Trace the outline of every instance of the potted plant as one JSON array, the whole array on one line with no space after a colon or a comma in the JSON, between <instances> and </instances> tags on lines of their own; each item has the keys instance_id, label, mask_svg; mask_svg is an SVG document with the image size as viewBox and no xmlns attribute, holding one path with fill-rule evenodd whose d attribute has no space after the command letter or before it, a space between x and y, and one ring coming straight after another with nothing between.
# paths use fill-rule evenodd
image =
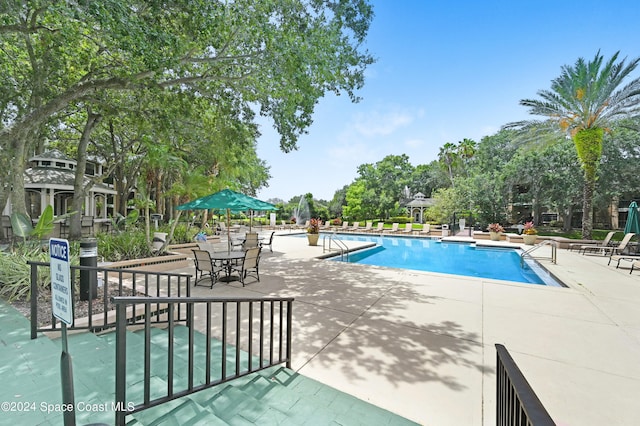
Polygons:
<instances>
[{"instance_id":1,"label":"potted plant","mask_svg":"<svg viewBox=\"0 0 640 426\"><path fill-rule=\"evenodd\" d=\"M488 230L490 234L490 239L493 241L499 241L500 239L500 234L504 232L504 228L498 223L492 223L488 225Z\"/></svg>"},{"instance_id":2,"label":"potted plant","mask_svg":"<svg viewBox=\"0 0 640 426\"><path fill-rule=\"evenodd\" d=\"M523 231L523 240L526 245L534 245L536 241L538 232L535 228L533 222L531 221L525 223Z\"/></svg>"},{"instance_id":3,"label":"potted plant","mask_svg":"<svg viewBox=\"0 0 640 426\"><path fill-rule=\"evenodd\" d=\"M316 218L310 218L309 225L306 229L307 233L308 242L310 246L314 246L318 243L321 221Z\"/></svg>"}]
</instances>

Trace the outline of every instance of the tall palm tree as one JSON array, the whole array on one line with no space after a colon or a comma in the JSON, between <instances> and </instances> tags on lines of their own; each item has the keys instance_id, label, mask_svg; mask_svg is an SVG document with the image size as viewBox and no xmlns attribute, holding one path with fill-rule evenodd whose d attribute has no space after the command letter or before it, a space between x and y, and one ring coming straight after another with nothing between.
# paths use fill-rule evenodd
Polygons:
<instances>
[{"instance_id":1,"label":"tall palm tree","mask_svg":"<svg viewBox=\"0 0 640 426\"><path fill-rule=\"evenodd\" d=\"M638 57L626 64L626 58L617 63L619 52L616 52L606 63L599 50L592 61L588 62L580 57L573 66L563 66L561 75L552 81L551 90L542 90L537 93L541 99L522 99L519 104L530 108L530 114L548 117L545 121L524 121L510 124L509 127L518 127L524 130L540 129L547 130L559 128L570 136L574 143L584 173L582 233L583 238L590 239L592 232L592 205L598 167L601 159L603 135L614 120L640 114L640 78L634 79L622 88L621 83L634 71L640 61Z\"/></svg>"}]
</instances>

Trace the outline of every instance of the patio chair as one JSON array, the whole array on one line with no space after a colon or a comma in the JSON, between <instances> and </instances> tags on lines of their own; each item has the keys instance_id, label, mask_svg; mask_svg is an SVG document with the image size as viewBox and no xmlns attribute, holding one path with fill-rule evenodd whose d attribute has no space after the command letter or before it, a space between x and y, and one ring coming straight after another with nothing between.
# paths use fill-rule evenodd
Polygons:
<instances>
[{"instance_id":1,"label":"patio chair","mask_svg":"<svg viewBox=\"0 0 640 426\"><path fill-rule=\"evenodd\" d=\"M1 220L1 225L3 229L3 235L6 236L6 240L11 238L13 234L12 229L11 220L10 216L6 215L2 215Z\"/></svg>"},{"instance_id":2,"label":"patio chair","mask_svg":"<svg viewBox=\"0 0 640 426\"><path fill-rule=\"evenodd\" d=\"M609 258L608 265L610 265L612 261L616 261L616 269L618 269L622 260L626 261L633 262L640 260L640 254L622 254L620 255L611 255Z\"/></svg>"},{"instance_id":3,"label":"patio chair","mask_svg":"<svg viewBox=\"0 0 640 426\"><path fill-rule=\"evenodd\" d=\"M354 222L353 223L351 227L346 230L349 232L356 232L358 231L360 222L356 222L358 221Z\"/></svg>"},{"instance_id":4,"label":"patio chair","mask_svg":"<svg viewBox=\"0 0 640 426\"><path fill-rule=\"evenodd\" d=\"M430 234L431 230L430 229L430 225L429 223L425 223L424 225L423 223L423 228L419 232L420 235L426 235Z\"/></svg>"},{"instance_id":5,"label":"patio chair","mask_svg":"<svg viewBox=\"0 0 640 426\"><path fill-rule=\"evenodd\" d=\"M399 223L392 223L392 228L389 230L384 231L384 232L389 233L395 233L399 231Z\"/></svg>"},{"instance_id":6,"label":"patio chair","mask_svg":"<svg viewBox=\"0 0 640 426\"><path fill-rule=\"evenodd\" d=\"M201 243L197 243L197 245L200 250L204 250L210 252L208 253L213 253L216 251L215 248L214 244L206 242L199 242Z\"/></svg>"},{"instance_id":7,"label":"patio chair","mask_svg":"<svg viewBox=\"0 0 640 426\"><path fill-rule=\"evenodd\" d=\"M594 250L599 251L604 255L607 254L610 256L623 254L627 254L630 252L630 248L629 244L631 239L636 233L627 233L622 240L619 245L615 246L585 246L582 252L583 256L588 251Z\"/></svg>"},{"instance_id":8,"label":"patio chair","mask_svg":"<svg viewBox=\"0 0 640 426\"><path fill-rule=\"evenodd\" d=\"M205 279L209 279L211 282L210 288L212 288L216 281L218 280L220 273L224 271L224 267L216 262L212 259L209 251L205 250L193 249L195 268L196 269L194 286L197 286L199 282Z\"/></svg>"},{"instance_id":9,"label":"patio chair","mask_svg":"<svg viewBox=\"0 0 640 426\"><path fill-rule=\"evenodd\" d=\"M365 227L359 231L362 232L368 233L372 231L373 222L371 221L367 221Z\"/></svg>"},{"instance_id":10,"label":"patio chair","mask_svg":"<svg viewBox=\"0 0 640 426\"><path fill-rule=\"evenodd\" d=\"M240 276L240 280L244 288L245 285L245 280L251 273L255 277L258 282L260 281L259 274L259 261L260 257L261 247L255 247L247 250L243 259L239 264L232 266L232 271L238 272Z\"/></svg>"},{"instance_id":11,"label":"patio chair","mask_svg":"<svg viewBox=\"0 0 640 426\"><path fill-rule=\"evenodd\" d=\"M382 221L377 223L377 227L374 229L372 229L368 232L375 233L382 233L384 229L384 221L383 223Z\"/></svg>"},{"instance_id":12,"label":"patio chair","mask_svg":"<svg viewBox=\"0 0 640 426\"><path fill-rule=\"evenodd\" d=\"M336 228L337 231L348 231L348 221L346 221L342 223L342 226Z\"/></svg>"},{"instance_id":13,"label":"patio chair","mask_svg":"<svg viewBox=\"0 0 640 426\"><path fill-rule=\"evenodd\" d=\"M580 251L585 249L589 250L593 247L595 248L599 248L603 246L609 246L613 245L611 240L616 231L610 231L602 241L593 243L586 244L582 243L575 243L569 244L568 250L571 251L576 248Z\"/></svg>"},{"instance_id":14,"label":"patio chair","mask_svg":"<svg viewBox=\"0 0 640 426\"><path fill-rule=\"evenodd\" d=\"M94 217L92 216L82 216L81 221L81 229L82 235L85 235L85 230L89 236L94 235Z\"/></svg>"},{"instance_id":15,"label":"patio chair","mask_svg":"<svg viewBox=\"0 0 640 426\"><path fill-rule=\"evenodd\" d=\"M268 240L266 241L260 242L259 246L262 248L266 246L268 246L271 252L273 252L272 247L273 240L275 232L272 232Z\"/></svg>"},{"instance_id":16,"label":"patio chair","mask_svg":"<svg viewBox=\"0 0 640 426\"><path fill-rule=\"evenodd\" d=\"M401 233L409 234L413 234L413 223L411 222L405 224L405 228Z\"/></svg>"}]
</instances>

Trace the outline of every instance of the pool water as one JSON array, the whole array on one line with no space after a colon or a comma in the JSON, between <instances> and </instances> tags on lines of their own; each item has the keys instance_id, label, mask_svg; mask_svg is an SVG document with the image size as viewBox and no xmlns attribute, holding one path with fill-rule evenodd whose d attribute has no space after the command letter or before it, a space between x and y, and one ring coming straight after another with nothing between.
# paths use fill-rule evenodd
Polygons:
<instances>
[{"instance_id":1,"label":"pool water","mask_svg":"<svg viewBox=\"0 0 640 426\"><path fill-rule=\"evenodd\" d=\"M509 248L477 247L473 244L454 242L442 242L436 239L381 236L368 236L341 234L336 238L347 241L375 242L378 246L350 253L347 262L459 275L543 285L560 286L549 274L533 262L527 261L522 268L519 250ZM340 257L330 259L336 261L341 261Z\"/></svg>"}]
</instances>

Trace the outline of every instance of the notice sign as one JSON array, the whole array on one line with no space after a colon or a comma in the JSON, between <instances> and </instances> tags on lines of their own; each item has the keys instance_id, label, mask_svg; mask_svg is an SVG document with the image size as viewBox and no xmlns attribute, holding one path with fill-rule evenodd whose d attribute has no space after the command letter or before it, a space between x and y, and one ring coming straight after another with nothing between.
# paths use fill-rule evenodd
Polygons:
<instances>
[{"instance_id":1,"label":"notice sign","mask_svg":"<svg viewBox=\"0 0 640 426\"><path fill-rule=\"evenodd\" d=\"M51 273L51 285L52 305L53 315L61 321L68 325L73 323L72 289L70 275L70 263L69 242L65 239L59 239L51 238L49 241L50 265Z\"/></svg>"}]
</instances>

